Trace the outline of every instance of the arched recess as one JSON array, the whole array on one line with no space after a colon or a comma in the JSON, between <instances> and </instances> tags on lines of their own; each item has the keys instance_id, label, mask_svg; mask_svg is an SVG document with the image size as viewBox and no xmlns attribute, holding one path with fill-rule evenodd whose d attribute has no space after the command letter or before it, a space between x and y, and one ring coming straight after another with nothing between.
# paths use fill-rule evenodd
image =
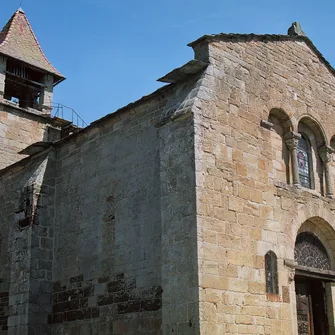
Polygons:
<instances>
[{"instance_id":1,"label":"arched recess","mask_svg":"<svg viewBox=\"0 0 335 335\"><path fill-rule=\"evenodd\" d=\"M300 118L298 122L298 131L302 130L306 128L309 129L311 135L315 141L318 147L320 147L326 144L327 142L327 138L325 132L322 127L320 123L315 119L309 115L305 115Z\"/></svg>"},{"instance_id":2,"label":"arched recess","mask_svg":"<svg viewBox=\"0 0 335 335\"><path fill-rule=\"evenodd\" d=\"M275 125L280 125L283 134L287 133L288 132L293 131L293 125L291 120L289 116L283 109L279 108L273 108L272 110L271 108L269 115L268 120Z\"/></svg>"},{"instance_id":3,"label":"arched recess","mask_svg":"<svg viewBox=\"0 0 335 335\"><path fill-rule=\"evenodd\" d=\"M335 269L335 264L334 260L335 252L335 231L328 222L320 217L311 217L302 224L296 235L296 239L295 243L297 243L299 235L304 234L302 233L309 234L317 238L321 243L325 249L329 257L330 265L330 269L333 270Z\"/></svg>"},{"instance_id":4,"label":"arched recess","mask_svg":"<svg viewBox=\"0 0 335 335\"><path fill-rule=\"evenodd\" d=\"M298 123L298 131L309 144L310 146L309 170L310 180L310 188L315 189L322 194L326 193L325 192L324 173L324 167L322 161L320 157L319 150L321 147L325 146L327 142L325 133L319 122L309 116L303 116ZM299 149L298 152L299 155Z\"/></svg>"},{"instance_id":5,"label":"arched recess","mask_svg":"<svg viewBox=\"0 0 335 335\"><path fill-rule=\"evenodd\" d=\"M334 318L334 295L333 284L328 280L334 281L335 276L327 277L331 272L328 270L334 270L334 252L335 232L329 223L319 217L312 217L303 223L298 232L295 242L295 247L294 258L297 264L295 271L295 282L296 304L298 334L329 334L329 330L334 330L332 325Z\"/></svg>"},{"instance_id":6,"label":"arched recess","mask_svg":"<svg viewBox=\"0 0 335 335\"><path fill-rule=\"evenodd\" d=\"M284 139L284 135L294 130L291 120L288 115L283 109L278 108L274 108L270 111L268 119L273 125L273 132L271 132L271 145L273 152L273 169L275 179L290 184L291 182L290 167L290 163L289 151L285 143Z\"/></svg>"},{"instance_id":7,"label":"arched recess","mask_svg":"<svg viewBox=\"0 0 335 335\"><path fill-rule=\"evenodd\" d=\"M320 270L331 270L331 265L330 258L327 251L325 247L318 237L314 234L310 232L301 232L297 237L295 245L295 260L298 265Z\"/></svg>"}]
</instances>

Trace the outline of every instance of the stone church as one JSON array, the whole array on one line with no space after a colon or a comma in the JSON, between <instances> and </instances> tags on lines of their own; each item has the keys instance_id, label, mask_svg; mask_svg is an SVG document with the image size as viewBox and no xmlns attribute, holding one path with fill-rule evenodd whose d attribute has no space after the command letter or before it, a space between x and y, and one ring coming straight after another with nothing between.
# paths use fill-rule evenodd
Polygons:
<instances>
[{"instance_id":1,"label":"stone church","mask_svg":"<svg viewBox=\"0 0 335 335\"><path fill-rule=\"evenodd\" d=\"M225 34L207 35L189 44L194 50L195 58L160 79L166 86L82 128L52 114L53 88L65 78L46 58L23 11L19 8L0 32L0 234L0 335L194 335L257 334L334 335L335 295L335 146L335 71L297 24L293 24L286 35Z\"/></svg>"}]
</instances>

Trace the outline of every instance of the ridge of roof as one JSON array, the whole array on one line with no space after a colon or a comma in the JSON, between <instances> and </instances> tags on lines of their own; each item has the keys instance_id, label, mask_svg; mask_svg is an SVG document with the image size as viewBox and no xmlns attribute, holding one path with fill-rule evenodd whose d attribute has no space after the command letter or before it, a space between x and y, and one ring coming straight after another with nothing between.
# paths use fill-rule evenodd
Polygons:
<instances>
[{"instance_id":1,"label":"ridge of roof","mask_svg":"<svg viewBox=\"0 0 335 335\"><path fill-rule=\"evenodd\" d=\"M50 73L56 77L58 82L64 79L64 77L49 61L45 55L36 37L24 11L20 7L12 16L1 31L0 34L0 53L22 61L37 68L41 69Z\"/></svg>"},{"instance_id":2,"label":"ridge of roof","mask_svg":"<svg viewBox=\"0 0 335 335\"><path fill-rule=\"evenodd\" d=\"M10 34L10 30L11 28L12 22L16 13L17 12L15 12L8 21L5 25L0 32L0 45L8 39L8 35Z\"/></svg>"},{"instance_id":3,"label":"ridge of roof","mask_svg":"<svg viewBox=\"0 0 335 335\"><path fill-rule=\"evenodd\" d=\"M257 34L251 33L247 34L239 33L221 33L217 34L205 35L186 45L193 48L193 47L202 42L206 41L210 42L219 41L224 41L228 42L235 41L247 42L252 41L298 41L305 42L334 76L335 76L335 70L313 43L306 35L294 35L272 34Z\"/></svg>"}]
</instances>

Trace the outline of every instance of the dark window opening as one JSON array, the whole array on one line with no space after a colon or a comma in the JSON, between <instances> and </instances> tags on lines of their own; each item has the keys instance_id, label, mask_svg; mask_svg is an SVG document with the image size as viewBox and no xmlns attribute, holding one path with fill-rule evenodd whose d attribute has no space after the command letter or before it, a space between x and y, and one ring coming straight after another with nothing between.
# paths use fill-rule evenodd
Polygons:
<instances>
[{"instance_id":1,"label":"dark window opening","mask_svg":"<svg viewBox=\"0 0 335 335\"><path fill-rule=\"evenodd\" d=\"M25 217L25 218L19 221L19 224L20 228L25 228L29 226L30 224L30 217Z\"/></svg>"},{"instance_id":2,"label":"dark window opening","mask_svg":"<svg viewBox=\"0 0 335 335\"><path fill-rule=\"evenodd\" d=\"M308 188L312 188L311 177L312 162L311 153L311 146L309 140L306 135L302 133L298 144L297 155L299 178L299 179L301 186Z\"/></svg>"},{"instance_id":3,"label":"dark window opening","mask_svg":"<svg viewBox=\"0 0 335 335\"><path fill-rule=\"evenodd\" d=\"M265 262L266 282L266 292L272 294L277 294L279 293L278 282L277 259L277 258L276 254L272 251L268 251L266 255L265 256Z\"/></svg>"},{"instance_id":4,"label":"dark window opening","mask_svg":"<svg viewBox=\"0 0 335 335\"><path fill-rule=\"evenodd\" d=\"M22 63L14 60L7 60L6 76L5 85L5 91L4 98L8 100L19 104L20 107L27 107L36 108L39 104L39 97L45 86L42 84L44 75L43 73L39 71L26 66Z\"/></svg>"}]
</instances>

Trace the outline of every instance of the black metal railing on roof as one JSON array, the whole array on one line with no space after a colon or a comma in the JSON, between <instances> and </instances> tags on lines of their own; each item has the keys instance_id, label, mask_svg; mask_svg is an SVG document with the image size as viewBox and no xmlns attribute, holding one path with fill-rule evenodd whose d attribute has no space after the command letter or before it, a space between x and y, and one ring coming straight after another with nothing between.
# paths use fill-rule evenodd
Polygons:
<instances>
[{"instance_id":1,"label":"black metal railing on roof","mask_svg":"<svg viewBox=\"0 0 335 335\"><path fill-rule=\"evenodd\" d=\"M50 117L55 118L59 118L72 123L76 127L80 128L84 128L88 125L74 109L70 107L64 105L60 103L56 103L51 106L52 108ZM37 101L29 100L24 100L14 97L9 98L11 99L4 99L14 106L17 106L23 108L34 108L38 109L39 106ZM23 104L26 106L19 105Z\"/></svg>"},{"instance_id":2,"label":"black metal railing on roof","mask_svg":"<svg viewBox=\"0 0 335 335\"><path fill-rule=\"evenodd\" d=\"M72 124L80 128L84 128L88 125L73 108L64 105L59 103L57 103L52 106L51 117L56 117L67 120L72 122Z\"/></svg>"}]
</instances>

